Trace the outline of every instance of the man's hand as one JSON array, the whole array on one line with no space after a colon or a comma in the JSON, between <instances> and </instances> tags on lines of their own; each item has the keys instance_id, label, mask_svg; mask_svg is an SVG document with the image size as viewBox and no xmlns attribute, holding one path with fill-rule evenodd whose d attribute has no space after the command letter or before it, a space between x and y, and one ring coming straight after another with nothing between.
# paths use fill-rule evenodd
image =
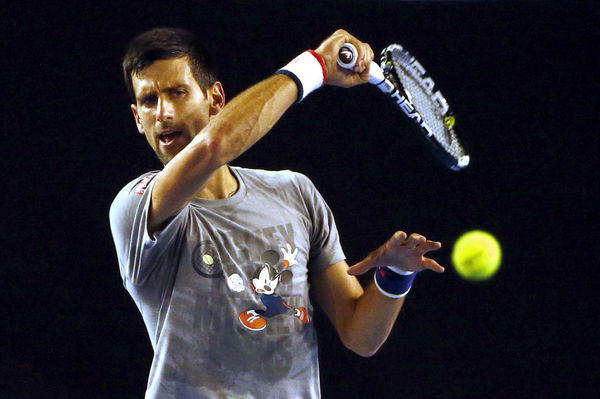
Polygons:
<instances>
[{"instance_id":1,"label":"man's hand","mask_svg":"<svg viewBox=\"0 0 600 399\"><path fill-rule=\"evenodd\" d=\"M428 252L440 249L442 243L428 240L423 236L418 234L412 234L407 238L406 232L398 231L387 242L367 256L364 260L360 262L348 269L348 274L353 275L360 275L375 267L388 266L394 266L407 271L420 271L425 269L429 269L440 273L446 270L434 260L423 256Z\"/></svg>"},{"instance_id":2,"label":"man's hand","mask_svg":"<svg viewBox=\"0 0 600 399\"><path fill-rule=\"evenodd\" d=\"M342 87L350 87L369 82L369 68L374 56L373 51L368 43L363 43L344 30L338 30L320 44L320 45L315 51L324 58L327 67L328 75L327 84ZM344 43L350 43L354 45L358 51L358 58L353 71L348 70L341 67L337 64L338 54L340 49Z\"/></svg>"}]
</instances>

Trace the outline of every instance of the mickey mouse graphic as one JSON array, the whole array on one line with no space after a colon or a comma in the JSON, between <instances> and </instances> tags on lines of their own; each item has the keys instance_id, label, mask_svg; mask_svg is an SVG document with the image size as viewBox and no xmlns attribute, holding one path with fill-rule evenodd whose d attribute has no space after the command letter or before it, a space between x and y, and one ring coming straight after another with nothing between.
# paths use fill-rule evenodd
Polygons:
<instances>
[{"instance_id":1,"label":"mickey mouse graphic","mask_svg":"<svg viewBox=\"0 0 600 399\"><path fill-rule=\"evenodd\" d=\"M239 314L239 320L243 326L252 331L262 331L267 325L267 319L284 314L297 317L304 324L309 323L309 315L305 307L294 308L287 304L282 297L274 292L280 283L286 284L294 276L288 268L298 263L295 259L298 252L297 247L292 253L292 246L288 243L285 248L281 248L283 256L282 262L284 269L280 271L267 263L262 264L254 271L250 285L253 291L258 294L266 309L252 309L244 311Z\"/></svg>"}]
</instances>

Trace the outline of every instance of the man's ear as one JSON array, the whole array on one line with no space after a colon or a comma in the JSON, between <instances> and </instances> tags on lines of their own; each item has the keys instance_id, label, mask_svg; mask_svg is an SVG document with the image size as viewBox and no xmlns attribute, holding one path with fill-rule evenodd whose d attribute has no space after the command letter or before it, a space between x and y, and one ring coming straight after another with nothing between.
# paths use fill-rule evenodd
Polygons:
<instances>
[{"instance_id":1,"label":"man's ear","mask_svg":"<svg viewBox=\"0 0 600 399\"><path fill-rule=\"evenodd\" d=\"M131 110L133 114L134 118L138 131L140 134L144 134L144 132L139 116L137 109L137 107L135 104L131 104Z\"/></svg>"},{"instance_id":2,"label":"man's ear","mask_svg":"<svg viewBox=\"0 0 600 399\"><path fill-rule=\"evenodd\" d=\"M221 82L217 81L212 84L207 93L211 101L210 110L210 115L212 116L218 114L222 110L225 105L226 99L224 90Z\"/></svg>"}]
</instances>

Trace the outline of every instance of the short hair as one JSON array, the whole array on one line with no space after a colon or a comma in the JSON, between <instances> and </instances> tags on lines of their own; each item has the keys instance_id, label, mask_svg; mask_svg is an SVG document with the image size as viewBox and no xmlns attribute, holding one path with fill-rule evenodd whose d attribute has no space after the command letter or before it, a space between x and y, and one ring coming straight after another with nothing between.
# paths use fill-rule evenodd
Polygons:
<instances>
[{"instance_id":1,"label":"short hair","mask_svg":"<svg viewBox=\"0 0 600 399\"><path fill-rule=\"evenodd\" d=\"M154 29L141 33L131 41L122 63L123 74L126 86L134 103L136 99L132 81L132 76L139 73L155 61L176 58L188 57L193 75L202 90L207 91L217 79L216 70L212 57L206 48L192 32L183 29L163 27Z\"/></svg>"}]
</instances>

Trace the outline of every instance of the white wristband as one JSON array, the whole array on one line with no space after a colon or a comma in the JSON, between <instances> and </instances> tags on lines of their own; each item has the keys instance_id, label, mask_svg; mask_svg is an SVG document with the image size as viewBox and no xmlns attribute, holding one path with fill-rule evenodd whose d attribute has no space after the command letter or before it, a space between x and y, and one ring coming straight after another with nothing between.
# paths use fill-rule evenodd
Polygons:
<instances>
[{"instance_id":1,"label":"white wristband","mask_svg":"<svg viewBox=\"0 0 600 399\"><path fill-rule=\"evenodd\" d=\"M413 274L414 272L404 270L398 267L394 266L387 266L387 268L398 274L407 276Z\"/></svg>"},{"instance_id":2,"label":"white wristband","mask_svg":"<svg viewBox=\"0 0 600 399\"><path fill-rule=\"evenodd\" d=\"M325 84L327 77L327 72L324 61L320 55L311 50L307 50L298 56L285 66L276 72L278 74L283 74L293 79L298 87L298 103L312 92Z\"/></svg>"}]
</instances>

